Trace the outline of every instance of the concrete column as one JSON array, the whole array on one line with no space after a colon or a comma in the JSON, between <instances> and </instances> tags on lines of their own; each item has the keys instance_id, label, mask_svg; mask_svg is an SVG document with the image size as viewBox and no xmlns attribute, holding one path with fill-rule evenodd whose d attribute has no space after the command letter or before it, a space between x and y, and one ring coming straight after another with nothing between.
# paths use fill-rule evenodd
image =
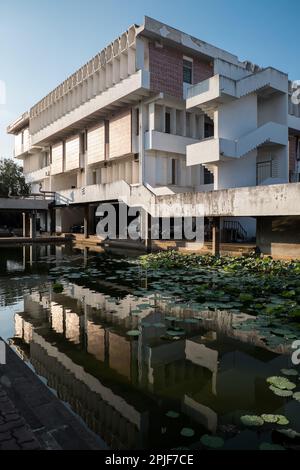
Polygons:
<instances>
[{"instance_id":1,"label":"concrete column","mask_svg":"<svg viewBox=\"0 0 300 470\"><path fill-rule=\"evenodd\" d=\"M36 213L34 212L29 214L29 234L30 238L35 239L36 237Z\"/></svg>"},{"instance_id":2,"label":"concrete column","mask_svg":"<svg viewBox=\"0 0 300 470\"><path fill-rule=\"evenodd\" d=\"M89 205L85 205L84 210L84 238L89 238L89 224L90 216Z\"/></svg>"},{"instance_id":3,"label":"concrete column","mask_svg":"<svg viewBox=\"0 0 300 470\"><path fill-rule=\"evenodd\" d=\"M213 218L212 229L212 254L216 256L218 256L220 253L220 217L215 217Z\"/></svg>"},{"instance_id":4,"label":"concrete column","mask_svg":"<svg viewBox=\"0 0 300 470\"><path fill-rule=\"evenodd\" d=\"M140 216L141 230L141 237L144 242L147 252L151 252L152 247L151 220L151 215L141 208Z\"/></svg>"},{"instance_id":5,"label":"concrete column","mask_svg":"<svg viewBox=\"0 0 300 470\"><path fill-rule=\"evenodd\" d=\"M23 222L23 237L29 237L30 233L29 220L29 214L25 212L23 214L22 212Z\"/></svg>"},{"instance_id":6,"label":"concrete column","mask_svg":"<svg viewBox=\"0 0 300 470\"><path fill-rule=\"evenodd\" d=\"M56 213L54 208L50 208L49 210L50 224L50 235L51 235L55 234L56 230Z\"/></svg>"},{"instance_id":7,"label":"concrete column","mask_svg":"<svg viewBox=\"0 0 300 470\"><path fill-rule=\"evenodd\" d=\"M145 167L144 155L145 153L145 130L146 114L145 105L141 102L140 101L139 108L139 127L140 125L139 132L139 183L142 184L144 183Z\"/></svg>"}]
</instances>

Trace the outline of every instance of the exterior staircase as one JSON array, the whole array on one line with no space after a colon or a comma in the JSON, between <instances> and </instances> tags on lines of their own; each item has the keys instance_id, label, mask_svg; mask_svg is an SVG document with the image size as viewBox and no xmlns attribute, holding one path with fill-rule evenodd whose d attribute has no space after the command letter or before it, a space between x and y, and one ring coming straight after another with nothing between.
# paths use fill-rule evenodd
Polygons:
<instances>
[{"instance_id":1,"label":"exterior staircase","mask_svg":"<svg viewBox=\"0 0 300 470\"><path fill-rule=\"evenodd\" d=\"M247 240L247 233L246 231L239 221L227 220L228 221L224 220L223 223L222 237L224 242L228 242L230 243L239 241L243 241L243 242Z\"/></svg>"}]
</instances>

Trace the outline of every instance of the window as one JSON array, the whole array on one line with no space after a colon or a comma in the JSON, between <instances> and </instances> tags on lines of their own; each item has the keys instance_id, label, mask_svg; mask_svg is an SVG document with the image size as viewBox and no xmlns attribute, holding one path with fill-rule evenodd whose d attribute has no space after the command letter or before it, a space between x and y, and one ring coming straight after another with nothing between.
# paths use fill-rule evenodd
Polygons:
<instances>
[{"instance_id":1,"label":"window","mask_svg":"<svg viewBox=\"0 0 300 470\"><path fill-rule=\"evenodd\" d=\"M92 174L92 183L93 185L97 184L97 172L94 170Z\"/></svg>"},{"instance_id":2,"label":"window","mask_svg":"<svg viewBox=\"0 0 300 470\"><path fill-rule=\"evenodd\" d=\"M204 166L204 184L213 184L214 182L214 177L213 173L206 168Z\"/></svg>"},{"instance_id":3,"label":"window","mask_svg":"<svg viewBox=\"0 0 300 470\"><path fill-rule=\"evenodd\" d=\"M137 137L139 134L139 124L140 126L139 119L139 109L136 109L135 116L136 133Z\"/></svg>"},{"instance_id":4,"label":"window","mask_svg":"<svg viewBox=\"0 0 300 470\"><path fill-rule=\"evenodd\" d=\"M105 129L105 159L107 160L109 157L109 121L107 120L104 121Z\"/></svg>"},{"instance_id":5,"label":"window","mask_svg":"<svg viewBox=\"0 0 300 470\"><path fill-rule=\"evenodd\" d=\"M172 159L171 162L172 163L171 170L171 183L172 185L176 185L177 181L177 161L176 159Z\"/></svg>"},{"instance_id":6,"label":"window","mask_svg":"<svg viewBox=\"0 0 300 470\"><path fill-rule=\"evenodd\" d=\"M300 160L300 139L298 136L296 143L296 159L299 160Z\"/></svg>"},{"instance_id":7,"label":"window","mask_svg":"<svg viewBox=\"0 0 300 470\"><path fill-rule=\"evenodd\" d=\"M183 82L185 83L192 84L193 67L193 63L191 60L183 59Z\"/></svg>"},{"instance_id":8,"label":"window","mask_svg":"<svg viewBox=\"0 0 300 470\"><path fill-rule=\"evenodd\" d=\"M171 123L171 117L170 112L166 112L165 115L165 132L169 134L170 134L171 130L170 121Z\"/></svg>"},{"instance_id":9,"label":"window","mask_svg":"<svg viewBox=\"0 0 300 470\"><path fill-rule=\"evenodd\" d=\"M205 122L204 127L204 137L206 138L213 137L214 135L214 124L209 122Z\"/></svg>"},{"instance_id":10,"label":"window","mask_svg":"<svg viewBox=\"0 0 300 470\"><path fill-rule=\"evenodd\" d=\"M263 181L268 180L266 179L272 178L273 174L272 162L272 158L269 160L261 161L256 163L256 181L257 185L259 185L263 183Z\"/></svg>"}]
</instances>

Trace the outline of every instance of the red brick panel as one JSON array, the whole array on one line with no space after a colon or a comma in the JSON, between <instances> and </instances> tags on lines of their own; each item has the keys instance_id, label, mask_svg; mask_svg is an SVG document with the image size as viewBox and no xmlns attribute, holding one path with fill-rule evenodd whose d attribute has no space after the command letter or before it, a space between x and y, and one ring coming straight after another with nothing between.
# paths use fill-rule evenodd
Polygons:
<instances>
[{"instance_id":1,"label":"red brick panel","mask_svg":"<svg viewBox=\"0 0 300 470\"><path fill-rule=\"evenodd\" d=\"M149 43L149 54L150 82L151 90L155 92L163 92L180 99L183 97L183 52L174 48L163 46L164 47L157 46L153 43ZM197 83L213 75L213 69L212 65L206 62L202 61L198 58L194 58L193 67L193 83Z\"/></svg>"},{"instance_id":2,"label":"red brick panel","mask_svg":"<svg viewBox=\"0 0 300 470\"><path fill-rule=\"evenodd\" d=\"M292 135L290 135L289 138L289 170L290 174L294 172L296 168L296 164L297 162L296 157L297 141L297 137Z\"/></svg>"},{"instance_id":3,"label":"red brick panel","mask_svg":"<svg viewBox=\"0 0 300 470\"><path fill-rule=\"evenodd\" d=\"M213 76L213 63L205 62L198 59L194 59L193 66L193 83L195 84L207 79Z\"/></svg>"}]
</instances>

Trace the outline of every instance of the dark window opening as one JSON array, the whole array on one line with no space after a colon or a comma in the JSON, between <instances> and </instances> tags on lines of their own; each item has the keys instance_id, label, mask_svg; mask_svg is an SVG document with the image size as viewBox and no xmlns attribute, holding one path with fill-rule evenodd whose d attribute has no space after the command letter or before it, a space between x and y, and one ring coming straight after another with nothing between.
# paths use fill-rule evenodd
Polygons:
<instances>
[{"instance_id":1,"label":"dark window opening","mask_svg":"<svg viewBox=\"0 0 300 470\"><path fill-rule=\"evenodd\" d=\"M256 167L256 184L258 185L262 183L265 180L272 177L273 173L272 163L272 159L267 161L257 162Z\"/></svg>"},{"instance_id":2,"label":"dark window opening","mask_svg":"<svg viewBox=\"0 0 300 470\"><path fill-rule=\"evenodd\" d=\"M206 168L204 166L204 184L213 184L214 182L214 174Z\"/></svg>"},{"instance_id":3,"label":"dark window opening","mask_svg":"<svg viewBox=\"0 0 300 470\"><path fill-rule=\"evenodd\" d=\"M136 134L138 137L139 133L139 124L140 126L139 117L139 109L136 109Z\"/></svg>"},{"instance_id":4,"label":"dark window opening","mask_svg":"<svg viewBox=\"0 0 300 470\"><path fill-rule=\"evenodd\" d=\"M105 159L108 159L109 157L109 121L107 120L104 121L105 129Z\"/></svg>"},{"instance_id":5,"label":"dark window opening","mask_svg":"<svg viewBox=\"0 0 300 470\"><path fill-rule=\"evenodd\" d=\"M192 61L187 60L183 60L183 82L185 83L192 84L192 77L193 65Z\"/></svg>"},{"instance_id":6,"label":"dark window opening","mask_svg":"<svg viewBox=\"0 0 300 470\"><path fill-rule=\"evenodd\" d=\"M204 137L206 138L213 137L214 135L214 124L209 122L205 122L204 127Z\"/></svg>"},{"instance_id":7,"label":"dark window opening","mask_svg":"<svg viewBox=\"0 0 300 470\"><path fill-rule=\"evenodd\" d=\"M177 177L176 179L177 162L175 159L172 159L171 176L171 184L174 185L176 184L176 181Z\"/></svg>"},{"instance_id":8,"label":"dark window opening","mask_svg":"<svg viewBox=\"0 0 300 470\"><path fill-rule=\"evenodd\" d=\"M166 112L165 115L165 132L169 134L170 134L171 130L171 116L169 112Z\"/></svg>"}]
</instances>

